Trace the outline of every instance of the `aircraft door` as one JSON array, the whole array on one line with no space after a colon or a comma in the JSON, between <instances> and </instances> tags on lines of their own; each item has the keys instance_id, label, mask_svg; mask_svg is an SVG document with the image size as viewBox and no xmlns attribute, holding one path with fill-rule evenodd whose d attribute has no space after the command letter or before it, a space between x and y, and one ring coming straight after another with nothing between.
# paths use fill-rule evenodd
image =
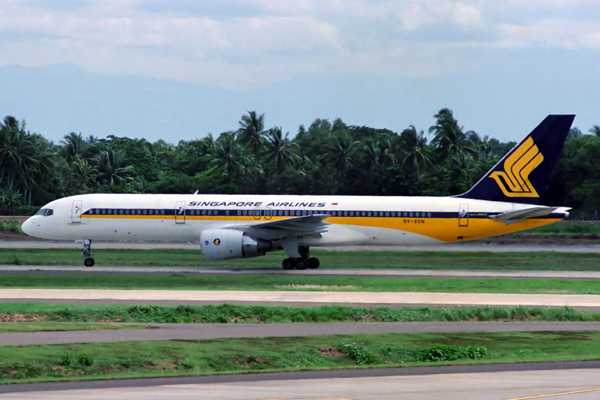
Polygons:
<instances>
[{"instance_id":1,"label":"aircraft door","mask_svg":"<svg viewBox=\"0 0 600 400\"><path fill-rule=\"evenodd\" d=\"M77 201L73 201L72 205L71 216L71 222L74 223L81 223L82 217L82 201L80 200L75 200Z\"/></svg>"},{"instance_id":2,"label":"aircraft door","mask_svg":"<svg viewBox=\"0 0 600 400\"><path fill-rule=\"evenodd\" d=\"M176 203L175 212L175 216L174 216L176 225L177 224L185 224L186 210L185 205L186 207L186 202L184 201L177 201Z\"/></svg>"},{"instance_id":3,"label":"aircraft door","mask_svg":"<svg viewBox=\"0 0 600 400\"><path fill-rule=\"evenodd\" d=\"M270 220L272 217L272 209L271 207L267 207L264 211L264 219L266 220Z\"/></svg>"},{"instance_id":4,"label":"aircraft door","mask_svg":"<svg viewBox=\"0 0 600 400\"><path fill-rule=\"evenodd\" d=\"M460 204L459 209L459 213L458 217L459 227L468 227L469 209L469 208L468 204Z\"/></svg>"}]
</instances>

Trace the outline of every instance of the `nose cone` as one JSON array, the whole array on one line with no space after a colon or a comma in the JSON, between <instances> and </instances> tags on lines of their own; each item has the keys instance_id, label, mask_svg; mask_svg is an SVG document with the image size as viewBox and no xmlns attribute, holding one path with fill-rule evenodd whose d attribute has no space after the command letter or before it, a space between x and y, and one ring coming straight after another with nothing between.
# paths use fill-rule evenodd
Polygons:
<instances>
[{"instance_id":1,"label":"nose cone","mask_svg":"<svg viewBox=\"0 0 600 400\"><path fill-rule=\"evenodd\" d=\"M30 236L34 236L33 233L33 224L32 219L34 218L29 218L22 224L21 229L24 233Z\"/></svg>"}]
</instances>

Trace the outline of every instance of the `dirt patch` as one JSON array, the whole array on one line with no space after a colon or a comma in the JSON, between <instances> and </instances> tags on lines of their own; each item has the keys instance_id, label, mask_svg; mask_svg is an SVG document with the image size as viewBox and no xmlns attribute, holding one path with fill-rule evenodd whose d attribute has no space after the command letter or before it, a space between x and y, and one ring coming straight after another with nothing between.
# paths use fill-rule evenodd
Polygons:
<instances>
[{"instance_id":1,"label":"dirt patch","mask_svg":"<svg viewBox=\"0 0 600 400\"><path fill-rule=\"evenodd\" d=\"M13 314L0 314L0 322L36 322L44 320L44 316L37 314L22 314L17 313Z\"/></svg>"},{"instance_id":2,"label":"dirt patch","mask_svg":"<svg viewBox=\"0 0 600 400\"><path fill-rule=\"evenodd\" d=\"M345 353L341 352L337 348L328 346L329 347L323 347L318 349L322 356L335 357L345 356Z\"/></svg>"}]
</instances>

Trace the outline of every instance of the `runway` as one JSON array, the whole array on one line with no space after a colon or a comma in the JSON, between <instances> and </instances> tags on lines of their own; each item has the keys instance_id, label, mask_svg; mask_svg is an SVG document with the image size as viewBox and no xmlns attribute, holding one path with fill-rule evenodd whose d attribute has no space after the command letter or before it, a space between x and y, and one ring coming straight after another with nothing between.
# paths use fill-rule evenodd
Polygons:
<instances>
[{"instance_id":1,"label":"runway","mask_svg":"<svg viewBox=\"0 0 600 400\"><path fill-rule=\"evenodd\" d=\"M481 243L464 243L462 244L446 244L422 246L355 246L323 247L319 250L334 251L446 251L471 252L550 252L573 253L600 253L600 245L500 245ZM93 242L93 249L173 249L200 250L199 243L193 242ZM8 248L25 249L29 248L42 249L58 248L80 250L83 246L72 241L0 241L0 248Z\"/></svg>"},{"instance_id":2,"label":"runway","mask_svg":"<svg viewBox=\"0 0 600 400\"><path fill-rule=\"evenodd\" d=\"M232 324L167 324L145 323L140 325L157 327L159 329L146 329L91 331L36 332L0 333L0 346L42 345L80 343L161 340L182 340L253 337L287 337L333 335L379 334L426 333L453 332L524 332L547 331L600 331L600 322L436 322L412 323L318 323Z\"/></svg>"},{"instance_id":3,"label":"runway","mask_svg":"<svg viewBox=\"0 0 600 400\"><path fill-rule=\"evenodd\" d=\"M22 274L26 273L47 274L98 274L102 275L133 274L159 275L170 274L207 275L257 275L290 276L348 277L377 278L450 278L473 279L492 279L496 278L509 279L575 279L600 280L600 271L572 271L486 270L471 270L413 269L379 269L345 268L306 270L284 270L280 268L235 268L148 266L98 266L91 268L76 266L0 265L0 274Z\"/></svg>"},{"instance_id":4,"label":"runway","mask_svg":"<svg viewBox=\"0 0 600 400\"><path fill-rule=\"evenodd\" d=\"M101 387L94 389L84 389L87 382L25 385L31 388L42 387L43 391L31 391L0 394L0 399L7 400L37 399L52 400L76 399L87 400L126 400L168 399L255 400L342 400L346 399L361 400L397 400L401 399L420 400L439 398L447 400L513 400L552 397L562 394L564 398L579 400L599 399L600 387L597 369L577 369L452 373L440 373L417 375L359 376L340 378L329 378L335 371L312 372L313 379L294 379L298 374L286 374L292 379L246 381L239 377L240 381L217 383L193 383L203 378L181 378L191 383L171 384L147 387L147 383L158 380L149 379L145 386L141 381L139 387ZM56 390L62 386L72 390ZM364 374L367 370L358 370ZM395 369L388 372L403 370Z\"/></svg>"},{"instance_id":5,"label":"runway","mask_svg":"<svg viewBox=\"0 0 600 400\"><path fill-rule=\"evenodd\" d=\"M0 289L0 302L17 301L40 301L55 300L86 301L90 303L101 301L103 305L108 301L169 301L192 302L252 302L258 304L290 304L299 303L324 304L377 304L434 305L515 306L519 305L528 306L562 307L566 305L573 307L600 307L600 295L523 294L458 293L389 292L328 292L306 291L211 291L169 290L121 290L67 289Z\"/></svg>"}]
</instances>

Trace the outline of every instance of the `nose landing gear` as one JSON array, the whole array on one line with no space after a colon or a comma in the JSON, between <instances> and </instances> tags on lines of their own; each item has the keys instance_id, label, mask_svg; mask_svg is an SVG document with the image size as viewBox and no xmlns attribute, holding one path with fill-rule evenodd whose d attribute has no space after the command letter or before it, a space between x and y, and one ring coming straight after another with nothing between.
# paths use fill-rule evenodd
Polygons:
<instances>
[{"instance_id":1,"label":"nose landing gear","mask_svg":"<svg viewBox=\"0 0 600 400\"><path fill-rule=\"evenodd\" d=\"M91 249L91 242L93 241L84 238L83 243L83 249L82 256L85 257L84 264L87 267L93 267L95 263L94 259L92 258Z\"/></svg>"}]
</instances>

